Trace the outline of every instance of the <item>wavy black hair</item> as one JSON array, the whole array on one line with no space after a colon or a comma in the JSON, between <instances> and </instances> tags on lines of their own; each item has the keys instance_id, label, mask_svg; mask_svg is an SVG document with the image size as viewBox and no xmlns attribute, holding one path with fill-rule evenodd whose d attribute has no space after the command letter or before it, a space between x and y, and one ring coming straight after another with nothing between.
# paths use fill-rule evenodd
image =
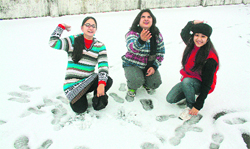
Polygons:
<instances>
[{"instance_id":1,"label":"wavy black hair","mask_svg":"<svg viewBox=\"0 0 250 149\"><path fill-rule=\"evenodd\" d=\"M140 19L141 19L141 15L145 12L148 12L152 18L153 19L152 26L150 28L150 33L153 35L158 36L160 32L158 28L156 26L156 18L153 14L150 9L144 9L140 11L134 20L131 27L130 26L130 31L134 31L140 33L141 33L142 29L139 25Z\"/></svg>"},{"instance_id":2,"label":"wavy black hair","mask_svg":"<svg viewBox=\"0 0 250 149\"><path fill-rule=\"evenodd\" d=\"M73 63L78 63L78 62L82 57L83 50L85 47L84 40L84 36L83 36L79 35L81 36L76 37L74 43L74 49L72 55L72 60L75 62ZM96 30L97 28L97 22L95 18L90 16L88 17L86 17L82 22L82 26L84 25L87 20L92 19L93 19L96 25Z\"/></svg>"}]
</instances>

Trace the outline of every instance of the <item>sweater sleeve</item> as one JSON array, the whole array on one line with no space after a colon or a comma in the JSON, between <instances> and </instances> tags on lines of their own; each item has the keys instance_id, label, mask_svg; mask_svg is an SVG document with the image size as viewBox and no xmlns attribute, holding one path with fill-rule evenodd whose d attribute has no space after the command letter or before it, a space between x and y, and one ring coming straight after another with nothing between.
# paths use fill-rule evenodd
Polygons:
<instances>
[{"instance_id":1,"label":"sweater sleeve","mask_svg":"<svg viewBox=\"0 0 250 149\"><path fill-rule=\"evenodd\" d=\"M192 27L193 27L194 23L193 25L193 21L189 21L183 29L182 29L180 34L182 39L187 46L187 44L191 36L190 32Z\"/></svg>"},{"instance_id":2,"label":"sweater sleeve","mask_svg":"<svg viewBox=\"0 0 250 149\"><path fill-rule=\"evenodd\" d=\"M211 58L207 60L204 66L202 71L202 75L201 90L199 96L198 96L194 105L195 108L199 110L203 107L205 99L206 99L210 89L211 89L211 86L213 82L214 73L215 73L217 65L218 65L216 61L213 59Z\"/></svg>"},{"instance_id":3,"label":"sweater sleeve","mask_svg":"<svg viewBox=\"0 0 250 149\"><path fill-rule=\"evenodd\" d=\"M55 49L59 50L63 50L67 52L69 51L73 51L73 48L75 36L71 36L64 38L60 38L65 28L63 25L59 24L53 32L50 37L49 44L49 46Z\"/></svg>"},{"instance_id":4,"label":"sweater sleeve","mask_svg":"<svg viewBox=\"0 0 250 149\"><path fill-rule=\"evenodd\" d=\"M100 42L99 42L97 43L96 43L100 49L98 55L98 83L99 81L98 85L99 84L101 83L106 85L108 78L109 69L108 62L107 52L106 48L104 44Z\"/></svg>"},{"instance_id":5,"label":"sweater sleeve","mask_svg":"<svg viewBox=\"0 0 250 149\"><path fill-rule=\"evenodd\" d=\"M165 52L165 48L162 34L160 32L159 37L157 41L157 45L156 56L156 60L154 62L152 67L156 70L157 70L160 65L161 67L161 64L164 59Z\"/></svg>"},{"instance_id":6,"label":"sweater sleeve","mask_svg":"<svg viewBox=\"0 0 250 149\"><path fill-rule=\"evenodd\" d=\"M129 52L134 53L138 53L145 47L145 43L147 42L141 40L139 34L135 32L131 31L127 33L126 36L126 46Z\"/></svg>"}]
</instances>

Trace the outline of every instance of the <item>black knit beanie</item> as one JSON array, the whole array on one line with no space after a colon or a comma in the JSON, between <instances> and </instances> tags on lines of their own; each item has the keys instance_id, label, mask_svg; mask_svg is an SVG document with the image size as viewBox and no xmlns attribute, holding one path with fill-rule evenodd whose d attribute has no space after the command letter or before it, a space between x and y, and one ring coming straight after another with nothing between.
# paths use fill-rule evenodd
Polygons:
<instances>
[{"instance_id":1,"label":"black knit beanie","mask_svg":"<svg viewBox=\"0 0 250 149\"><path fill-rule=\"evenodd\" d=\"M198 23L200 24L195 24L191 29L191 30L193 33L193 34L197 33L201 33L205 35L209 38L211 36L212 32L212 27L207 24L203 23Z\"/></svg>"}]
</instances>

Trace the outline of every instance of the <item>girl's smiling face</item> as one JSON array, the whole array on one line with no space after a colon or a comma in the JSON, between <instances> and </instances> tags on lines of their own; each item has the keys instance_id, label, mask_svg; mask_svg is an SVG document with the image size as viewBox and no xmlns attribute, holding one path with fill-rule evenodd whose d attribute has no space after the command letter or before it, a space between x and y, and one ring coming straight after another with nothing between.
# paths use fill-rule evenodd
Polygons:
<instances>
[{"instance_id":1,"label":"girl's smiling face","mask_svg":"<svg viewBox=\"0 0 250 149\"><path fill-rule=\"evenodd\" d=\"M92 19L88 19L90 20L87 20L81 28L82 32L83 30L84 36L85 38L90 40L91 39L92 40L94 35L96 32L96 24L94 20Z\"/></svg>"},{"instance_id":2,"label":"girl's smiling face","mask_svg":"<svg viewBox=\"0 0 250 149\"><path fill-rule=\"evenodd\" d=\"M195 33L194 36L193 41L194 39L194 42L197 47L201 47L207 43L208 39L209 38L205 35L201 33Z\"/></svg>"},{"instance_id":3,"label":"girl's smiling face","mask_svg":"<svg viewBox=\"0 0 250 149\"><path fill-rule=\"evenodd\" d=\"M143 12L145 13L142 13L139 24L141 28L148 30L149 30L149 29L152 25L153 18L152 20L152 18L148 12Z\"/></svg>"}]
</instances>

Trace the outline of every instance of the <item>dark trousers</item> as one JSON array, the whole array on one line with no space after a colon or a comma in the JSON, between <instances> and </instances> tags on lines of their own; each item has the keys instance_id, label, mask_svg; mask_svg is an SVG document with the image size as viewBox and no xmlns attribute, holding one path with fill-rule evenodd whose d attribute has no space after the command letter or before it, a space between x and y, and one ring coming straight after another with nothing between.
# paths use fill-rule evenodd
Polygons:
<instances>
[{"instance_id":1,"label":"dark trousers","mask_svg":"<svg viewBox=\"0 0 250 149\"><path fill-rule=\"evenodd\" d=\"M77 113L82 113L86 111L88 107L88 103L86 95L87 93L95 91L94 92L94 97L97 93L98 81L98 79L95 79L94 83L92 85L88 91L77 101L73 104L70 103L70 105L73 111ZM108 80L105 87L105 93L107 92L112 85L113 83L113 81L111 77L108 77Z\"/></svg>"}]
</instances>

